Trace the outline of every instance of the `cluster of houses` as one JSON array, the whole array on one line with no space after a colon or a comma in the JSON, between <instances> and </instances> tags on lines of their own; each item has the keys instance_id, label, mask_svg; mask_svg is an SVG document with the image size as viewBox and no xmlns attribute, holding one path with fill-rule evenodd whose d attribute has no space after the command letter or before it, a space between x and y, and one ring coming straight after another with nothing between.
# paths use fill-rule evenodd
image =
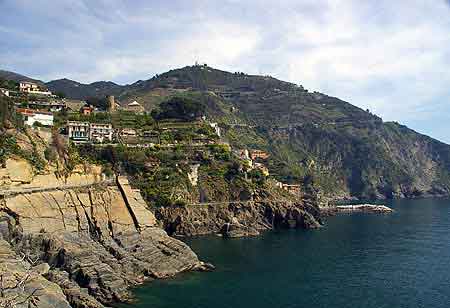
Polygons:
<instances>
[{"instance_id":1,"label":"cluster of houses","mask_svg":"<svg viewBox=\"0 0 450 308\"><path fill-rule=\"evenodd\" d=\"M265 164L266 160L270 157L270 154L264 151L260 150L250 150L244 149L235 151L235 154L248 164L248 168L258 170L265 176L269 176L269 171ZM274 184L279 188L289 192L295 195L301 195L301 184L291 184L283 183L278 181Z\"/></svg>"},{"instance_id":2,"label":"cluster of houses","mask_svg":"<svg viewBox=\"0 0 450 308\"><path fill-rule=\"evenodd\" d=\"M57 99L51 92L41 89L39 85L31 82L19 82L19 90L23 93L44 95L48 97L48 99L29 100L25 104L27 107L22 107L23 104L18 104L17 112L23 116L25 126L26 125L32 126L38 124L45 126L53 126L54 122L54 113L63 111L64 110L73 113L78 113L82 115L87 116L97 112L105 112L105 110L101 110L91 105L89 105L84 101L65 99ZM136 113L142 113L145 111L142 105L135 101L127 104L123 104L123 106L114 99L114 96L108 96L108 103L107 112L114 112L118 110L128 111ZM0 89L4 94L9 96L9 90L4 89Z\"/></svg>"},{"instance_id":3,"label":"cluster of houses","mask_svg":"<svg viewBox=\"0 0 450 308\"><path fill-rule=\"evenodd\" d=\"M265 176L269 176L269 171L267 167L265 166L264 162L270 155L266 152L259 150L252 150L250 151L246 149L242 149L244 150L239 150L235 151L235 154L245 162L246 162L249 168L252 169L260 170L263 175Z\"/></svg>"},{"instance_id":4,"label":"cluster of houses","mask_svg":"<svg viewBox=\"0 0 450 308\"><path fill-rule=\"evenodd\" d=\"M22 93L35 95L40 96L54 96L52 93L37 83L28 81L21 81L20 83L19 81L19 86L18 91L9 90L9 89L0 88L0 92L5 95L7 96L11 96L11 94L16 93Z\"/></svg>"}]
</instances>

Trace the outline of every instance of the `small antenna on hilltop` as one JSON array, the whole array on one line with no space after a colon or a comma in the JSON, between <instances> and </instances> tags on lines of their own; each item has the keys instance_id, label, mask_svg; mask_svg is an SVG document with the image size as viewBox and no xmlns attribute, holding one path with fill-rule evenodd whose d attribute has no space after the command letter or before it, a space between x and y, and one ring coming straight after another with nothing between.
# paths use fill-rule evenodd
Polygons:
<instances>
[{"instance_id":1,"label":"small antenna on hilltop","mask_svg":"<svg viewBox=\"0 0 450 308\"><path fill-rule=\"evenodd\" d=\"M195 66L199 66L198 55L198 49L195 49L194 54L195 62Z\"/></svg>"}]
</instances>

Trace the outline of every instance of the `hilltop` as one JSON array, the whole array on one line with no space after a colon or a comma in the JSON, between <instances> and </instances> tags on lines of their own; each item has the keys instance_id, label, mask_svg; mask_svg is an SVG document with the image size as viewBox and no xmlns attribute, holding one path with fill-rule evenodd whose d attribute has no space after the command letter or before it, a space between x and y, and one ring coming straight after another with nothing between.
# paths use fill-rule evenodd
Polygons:
<instances>
[{"instance_id":1,"label":"hilltop","mask_svg":"<svg viewBox=\"0 0 450 308\"><path fill-rule=\"evenodd\" d=\"M84 84L65 78L51 81L45 84L51 92L62 92L68 97L72 99L84 99L92 97L103 97L107 95L117 95L124 91L123 90L124 86L119 85L113 82L107 81L101 81L88 84Z\"/></svg>"},{"instance_id":2,"label":"hilltop","mask_svg":"<svg viewBox=\"0 0 450 308\"><path fill-rule=\"evenodd\" d=\"M0 79L11 80L16 82L25 81L35 82L43 84L43 82L36 79L31 78L14 72L4 70L0 70Z\"/></svg>"}]
</instances>

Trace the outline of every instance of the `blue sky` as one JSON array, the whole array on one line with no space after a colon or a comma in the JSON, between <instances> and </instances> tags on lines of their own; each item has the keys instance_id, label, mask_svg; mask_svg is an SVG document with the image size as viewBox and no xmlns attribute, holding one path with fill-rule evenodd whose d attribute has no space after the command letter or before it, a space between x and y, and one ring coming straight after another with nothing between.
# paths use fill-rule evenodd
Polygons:
<instances>
[{"instance_id":1,"label":"blue sky","mask_svg":"<svg viewBox=\"0 0 450 308\"><path fill-rule=\"evenodd\" d=\"M301 84L307 88L338 97L377 114L385 120L395 120L450 144L450 7L446 0L341 0L314 0L244 1L232 0L172 1L104 0L100 1L40 0L0 0L0 68L14 71L47 81L53 79L65 77L83 82L110 80L120 83L130 83L174 68L193 64L196 60L214 67L226 70L268 75Z\"/></svg>"}]
</instances>

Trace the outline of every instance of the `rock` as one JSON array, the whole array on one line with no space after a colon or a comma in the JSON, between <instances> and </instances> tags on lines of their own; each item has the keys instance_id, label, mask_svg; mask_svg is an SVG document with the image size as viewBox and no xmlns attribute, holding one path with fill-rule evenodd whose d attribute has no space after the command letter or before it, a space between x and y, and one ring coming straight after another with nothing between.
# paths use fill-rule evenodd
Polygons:
<instances>
[{"instance_id":1,"label":"rock","mask_svg":"<svg viewBox=\"0 0 450 308\"><path fill-rule=\"evenodd\" d=\"M140 193L138 190L133 190L129 184L127 177L118 177L117 180L118 186L127 207L128 207L134 221L138 228L143 229L141 228L152 227L156 225L156 219L153 213L146 208L147 206Z\"/></svg>"},{"instance_id":2,"label":"rock","mask_svg":"<svg viewBox=\"0 0 450 308\"><path fill-rule=\"evenodd\" d=\"M64 294L73 307L86 308L103 308L104 306L88 293L88 290L84 288L80 288L78 284L69 278L69 274L67 272L58 270L51 270L46 276L47 279L59 285L63 291Z\"/></svg>"},{"instance_id":3,"label":"rock","mask_svg":"<svg viewBox=\"0 0 450 308\"><path fill-rule=\"evenodd\" d=\"M34 271L40 274L41 275L45 275L49 272L50 268L51 267L47 264L49 263L42 263L38 265L33 267L33 271Z\"/></svg>"},{"instance_id":4,"label":"rock","mask_svg":"<svg viewBox=\"0 0 450 308\"><path fill-rule=\"evenodd\" d=\"M31 166L26 160L22 159L7 159L5 164L6 166L6 171L9 178L12 183L17 185L24 183L30 183L33 178L33 171Z\"/></svg>"},{"instance_id":5,"label":"rock","mask_svg":"<svg viewBox=\"0 0 450 308\"><path fill-rule=\"evenodd\" d=\"M69 303L75 307L100 307L118 301L127 301L131 299L129 288L141 283L147 279L153 279L170 277L184 271L212 269L209 265L199 261L195 253L184 243L168 236L166 232L157 226L155 216L148 209L138 190L132 189L126 178L118 178L116 186L94 186L75 188L50 189L45 191L7 195L0 205L0 235L4 244L9 241L10 254L0 260L0 265L7 265L9 261L18 259L13 250L41 263L31 269L45 286L48 293L42 293L43 298L41 307L69 307ZM56 185L49 180L51 186Z\"/></svg>"},{"instance_id":6,"label":"rock","mask_svg":"<svg viewBox=\"0 0 450 308\"><path fill-rule=\"evenodd\" d=\"M214 265L210 263L200 262L199 263L193 270L204 272L208 272L213 271L216 269Z\"/></svg>"},{"instance_id":7,"label":"rock","mask_svg":"<svg viewBox=\"0 0 450 308\"><path fill-rule=\"evenodd\" d=\"M11 307L24 308L31 307L31 302L33 303L32 307L44 308L53 307L69 308L71 307L60 287L55 283L48 280L39 273L34 270L29 263L15 253L9 243L0 239L0 272L2 276L4 291L4 296L0 296L0 307Z\"/></svg>"},{"instance_id":8,"label":"rock","mask_svg":"<svg viewBox=\"0 0 450 308\"><path fill-rule=\"evenodd\" d=\"M392 213L393 211L392 209L384 205L363 204L359 204L361 205L344 205L336 206L336 211L339 212L357 212L376 213Z\"/></svg>"},{"instance_id":9,"label":"rock","mask_svg":"<svg viewBox=\"0 0 450 308\"><path fill-rule=\"evenodd\" d=\"M286 228L290 226L294 228L317 228L321 226L320 218L321 214L319 209L315 206L301 201L294 202L289 200L264 201L229 203L195 206L160 207L156 209L155 215L169 234L177 236L187 236L217 233L227 237L232 237L253 236L258 235L261 231L276 228Z\"/></svg>"},{"instance_id":10,"label":"rock","mask_svg":"<svg viewBox=\"0 0 450 308\"><path fill-rule=\"evenodd\" d=\"M189 166L191 167L190 168L191 172L188 173L188 178L192 186L197 186L198 180L198 170L200 166L200 164L193 164Z\"/></svg>"},{"instance_id":11,"label":"rock","mask_svg":"<svg viewBox=\"0 0 450 308\"><path fill-rule=\"evenodd\" d=\"M242 237L255 236L259 235L260 233L259 231L252 227L245 226L238 223L233 224L229 223L225 223L220 230L220 234L225 237L232 238ZM232 219L235 220L236 222L236 219Z\"/></svg>"}]
</instances>

